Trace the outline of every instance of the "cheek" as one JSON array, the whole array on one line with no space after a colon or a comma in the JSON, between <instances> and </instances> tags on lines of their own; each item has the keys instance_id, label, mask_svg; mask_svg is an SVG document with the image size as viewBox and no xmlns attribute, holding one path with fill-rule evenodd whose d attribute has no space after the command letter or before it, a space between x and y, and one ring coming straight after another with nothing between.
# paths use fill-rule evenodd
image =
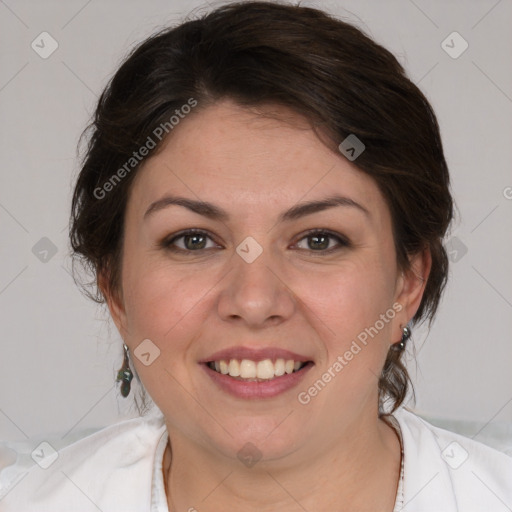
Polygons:
<instances>
[{"instance_id":1,"label":"cheek","mask_svg":"<svg viewBox=\"0 0 512 512\"><path fill-rule=\"evenodd\" d=\"M376 376L380 374L389 347L393 321L396 313L393 307L393 282L385 266L376 262L361 261L346 268L343 272L333 273L323 283L324 294L314 287L310 286L310 299L312 305L321 305L321 310L316 310L330 330L322 330L328 333L323 340L327 352L325 361L321 362L329 369L337 360L338 364L333 370L338 377L332 389L338 389L341 400L352 400L346 393L347 388L356 396L365 389L369 392L373 389Z\"/></svg>"},{"instance_id":2,"label":"cheek","mask_svg":"<svg viewBox=\"0 0 512 512\"><path fill-rule=\"evenodd\" d=\"M335 331L343 338L348 334L354 334L353 328L365 329L370 321L373 324L380 314L385 312L392 305L393 289L391 278L374 262L370 264L361 261L335 269L321 276L317 275L311 280L309 275L305 283L303 296L307 298L308 304L321 312L326 323L336 327Z\"/></svg>"},{"instance_id":3,"label":"cheek","mask_svg":"<svg viewBox=\"0 0 512 512\"><path fill-rule=\"evenodd\" d=\"M169 339L176 340L176 334L187 322L189 317L194 317L197 326L197 315L201 308L200 303L208 289L212 287L207 273L185 273L179 267L153 266L147 264L138 266L147 270L127 274L127 292L125 298L127 318L131 336L154 338L156 343L165 344Z\"/></svg>"},{"instance_id":4,"label":"cheek","mask_svg":"<svg viewBox=\"0 0 512 512\"><path fill-rule=\"evenodd\" d=\"M208 337L203 334L207 310L212 307L207 291L214 286L215 281L208 281L208 275L186 274L181 270L146 265L146 270L130 277L125 302L129 328L128 339L133 354L137 357L137 348L142 340L149 339L158 349L153 349L159 355L147 366L135 356L132 359L138 374L152 398L162 410L167 411L171 416L184 407L189 397L183 390L183 386L187 389L192 389L193 385L190 380L190 368L195 362L198 349L196 340ZM169 396L174 397L170 405Z\"/></svg>"}]
</instances>

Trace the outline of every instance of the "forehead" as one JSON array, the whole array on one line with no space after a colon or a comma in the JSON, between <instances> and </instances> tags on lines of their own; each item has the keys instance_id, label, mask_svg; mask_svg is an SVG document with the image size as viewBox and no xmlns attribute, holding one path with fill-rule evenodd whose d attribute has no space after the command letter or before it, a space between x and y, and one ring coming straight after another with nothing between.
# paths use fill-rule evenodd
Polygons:
<instances>
[{"instance_id":1,"label":"forehead","mask_svg":"<svg viewBox=\"0 0 512 512\"><path fill-rule=\"evenodd\" d=\"M229 101L224 101L189 115L172 131L157 154L144 161L132 186L131 208L141 209L169 193L211 202L246 213L249 208L264 207L266 211L280 210L297 202L323 198L335 194L341 194L367 206L381 217L387 208L374 180L340 154L334 152L321 142L304 118L281 106L269 106L258 109L247 109Z\"/></svg>"}]
</instances>

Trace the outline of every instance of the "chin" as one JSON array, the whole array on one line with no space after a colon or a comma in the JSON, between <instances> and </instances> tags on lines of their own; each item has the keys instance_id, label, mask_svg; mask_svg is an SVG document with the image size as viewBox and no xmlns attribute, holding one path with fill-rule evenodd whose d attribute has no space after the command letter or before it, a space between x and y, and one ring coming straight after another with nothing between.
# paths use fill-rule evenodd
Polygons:
<instances>
[{"instance_id":1,"label":"chin","mask_svg":"<svg viewBox=\"0 0 512 512\"><path fill-rule=\"evenodd\" d=\"M254 418L247 416L225 425L227 431L232 432L232 437L223 430L222 439L212 439L211 443L230 458L237 458L243 463L249 466L259 461L263 463L281 459L293 453L298 447L306 442L305 434L298 425L294 427L288 423L292 415L286 419L286 415L281 415Z\"/></svg>"}]
</instances>

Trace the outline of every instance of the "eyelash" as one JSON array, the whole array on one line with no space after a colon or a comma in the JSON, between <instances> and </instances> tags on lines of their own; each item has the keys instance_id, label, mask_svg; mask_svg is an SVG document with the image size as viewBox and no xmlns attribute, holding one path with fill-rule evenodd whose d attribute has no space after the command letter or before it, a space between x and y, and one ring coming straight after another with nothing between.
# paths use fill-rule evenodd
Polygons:
<instances>
[{"instance_id":1,"label":"eyelash","mask_svg":"<svg viewBox=\"0 0 512 512\"><path fill-rule=\"evenodd\" d=\"M341 235L326 229L320 229L317 228L306 231L296 243L300 242L304 239L317 235L325 235L338 241L339 245L336 247L328 249L315 251L311 249L299 249L312 252L321 255L331 254L331 253L346 247L351 247L349 240ZM173 244L178 240L186 236L197 235L205 236L209 238L213 241L212 237L205 231L197 229L189 229L171 236L171 238L164 239L161 243L161 247L169 251L177 253L189 253L205 251L209 249L205 249L191 250L174 247Z\"/></svg>"}]
</instances>

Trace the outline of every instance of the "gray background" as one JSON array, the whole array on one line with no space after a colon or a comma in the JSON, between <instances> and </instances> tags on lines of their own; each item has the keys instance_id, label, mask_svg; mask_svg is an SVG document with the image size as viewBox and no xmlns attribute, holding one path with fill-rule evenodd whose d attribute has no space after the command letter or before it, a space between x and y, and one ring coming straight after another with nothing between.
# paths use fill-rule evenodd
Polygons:
<instances>
[{"instance_id":1,"label":"gray background","mask_svg":"<svg viewBox=\"0 0 512 512\"><path fill-rule=\"evenodd\" d=\"M0 183L0 308L1 342L0 365L0 439L19 440L50 433L68 436L137 415L131 399L123 399L114 383L115 372L121 363L121 340L106 311L83 297L71 279L67 227L72 183L77 171L76 144L103 87L129 49L155 30L182 19L197 6L209 7L207 3L181 0L119 1L48 1L0 0L0 144L1 158ZM398 57L413 81L423 89L438 115L460 215L447 239L452 249L450 279L439 314L429 334L425 328L413 332L414 348L408 355L417 397L415 411L443 422L463 421L468 435L485 437L485 432L512 431L512 172L512 115L511 0L451 1L418 0L318 2L301 3L323 8L359 26ZM30 45L45 30L58 42L58 49L45 60ZM470 46L457 58L450 57L441 43L456 30ZM42 237L50 239L57 252L41 253ZM460 39L447 40L454 53L462 48Z\"/></svg>"}]
</instances>

